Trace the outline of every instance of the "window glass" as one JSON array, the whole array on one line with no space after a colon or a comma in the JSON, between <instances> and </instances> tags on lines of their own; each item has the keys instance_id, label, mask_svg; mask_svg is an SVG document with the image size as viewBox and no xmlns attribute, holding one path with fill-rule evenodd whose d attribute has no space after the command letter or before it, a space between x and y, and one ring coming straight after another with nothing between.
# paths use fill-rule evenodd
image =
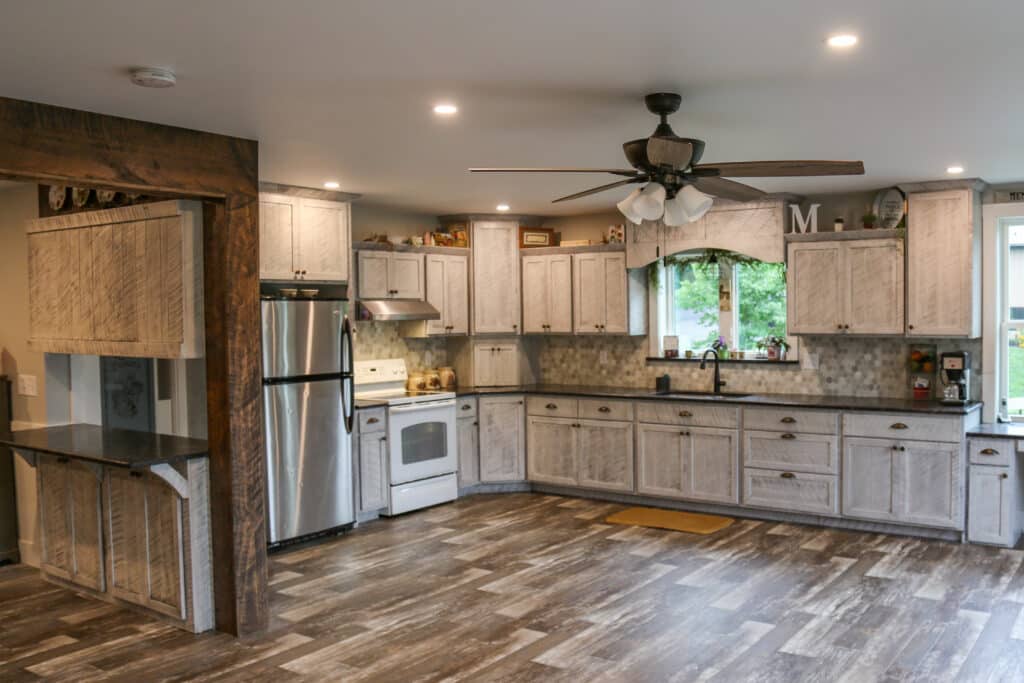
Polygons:
<instances>
[{"instance_id":1,"label":"window glass","mask_svg":"<svg viewBox=\"0 0 1024 683\"><path fill-rule=\"evenodd\" d=\"M754 349L759 340L769 335L786 336L786 285L784 264L759 262L752 264L737 264L736 269L736 303L738 307L738 340L737 347L743 349Z\"/></svg>"},{"instance_id":2,"label":"window glass","mask_svg":"<svg viewBox=\"0 0 1024 683\"><path fill-rule=\"evenodd\" d=\"M1010 225L1008 238L1008 266L1007 271L1008 281L1007 294L1009 310L1011 320L1024 321L1024 225Z\"/></svg>"},{"instance_id":3,"label":"window glass","mask_svg":"<svg viewBox=\"0 0 1024 683\"><path fill-rule=\"evenodd\" d=\"M1024 415L1024 337L1019 329L1010 328L1008 332L1008 375L1007 412L1011 417L1020 418Z\"/></svg>"},{"instance_id":4,"label":"window glass","mask_svg":"<svg viewBox=\"0 0 1024 683\"><path fill-rule=\"evenodd\" d=\"M719 337L719 267L715 264L684 263L675 265L669 269L670 317L668 328L670 334L678 335L680 349L706 349Z\"/></svg>"}]
</instances>

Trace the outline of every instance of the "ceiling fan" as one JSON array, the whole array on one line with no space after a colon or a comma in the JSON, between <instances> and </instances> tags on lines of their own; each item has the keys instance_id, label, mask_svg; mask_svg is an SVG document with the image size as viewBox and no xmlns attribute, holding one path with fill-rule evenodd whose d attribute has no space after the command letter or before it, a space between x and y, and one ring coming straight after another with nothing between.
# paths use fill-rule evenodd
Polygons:
<instances>
[{"instance_id":1,"label":"ceiling fan","mask_svg":"<svg viewBox=\"0 0 1024 683\"><path fill-rule=\"evenodd\" d=\"M605 173L622 176L620 180L555 199L555 203L579 198L632 184L643 184L617 205L620 210L631 222L638 224L645 220L664 220L665 224L674 226L697 220L709 210L715 197L744 201L755 200L765 195L764 191L727 178L732 177L770 177L864 175L863 161L796 160L792 161L757 161L699 164L706 145L702 140L677 136L666 119L680 108L681 96L675 93L654 93L645 96L646 108L661 119L651 137L630 140L622 146L631 169L609 168L470 168L472 173Z\"/></svg>"}]
</instances>

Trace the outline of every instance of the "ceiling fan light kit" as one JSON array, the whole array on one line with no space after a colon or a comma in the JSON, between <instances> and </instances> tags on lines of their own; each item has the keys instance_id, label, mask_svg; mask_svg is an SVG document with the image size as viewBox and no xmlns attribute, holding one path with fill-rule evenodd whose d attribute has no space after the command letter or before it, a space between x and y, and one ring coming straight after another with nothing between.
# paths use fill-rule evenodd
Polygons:
<instances>
[{"instance_id":1,"label":"ceiling fan light kit","mask_svg":"<svg viewBox=\"0 0 1024 683\"><path fill-rule=\"evenodd\" d=\"M637 198L633 201L633 208L636 214L645 220L653 221L661 218L664 212L664 207L666 195L666 190L664 186L656 182L651 182L644 187Z\"/></svg>"},{"instance_id":2,"label":"ceiling fan light kit","mask_svg":"<svg viewBox=\"0 0 1024 683\"><path fill-rule=\"evenodd\" d=\"M641 188L636 188L624 199L617 203L617 207L622 214L631 222L639 225L643 219L635 210L635 201L641 192Z\"/></svg>"}]
</instances>

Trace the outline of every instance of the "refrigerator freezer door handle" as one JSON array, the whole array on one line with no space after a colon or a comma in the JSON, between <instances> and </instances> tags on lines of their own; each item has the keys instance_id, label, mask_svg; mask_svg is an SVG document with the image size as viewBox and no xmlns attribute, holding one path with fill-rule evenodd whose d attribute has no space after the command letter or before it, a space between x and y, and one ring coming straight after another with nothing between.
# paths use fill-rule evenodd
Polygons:
<instances>
[{"instance_id":1,"label":"refrigerator freezer door handle","mask_svg":"<svg viewBox=\"0 0 1024 683\"><path fill-rule=\"evenodd\" d=\"M340 365L342 373L341 385L344 423L347 433L352 434L354 419L354 370L353 351L352 328L350 319L346 316L343 322L342 330L343 334L341 346L341 361Z\"/></svg>"}]
</instances>

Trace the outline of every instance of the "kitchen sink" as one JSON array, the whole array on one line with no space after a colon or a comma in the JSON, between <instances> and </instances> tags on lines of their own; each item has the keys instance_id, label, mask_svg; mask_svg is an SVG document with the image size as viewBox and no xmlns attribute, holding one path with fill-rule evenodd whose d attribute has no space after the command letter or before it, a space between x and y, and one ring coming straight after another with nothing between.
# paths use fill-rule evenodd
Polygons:
<instances>
[{"instance_id":1,"label":"kitchen sink","mask_svg":"<svg viewBox=\"0 0 1024 683\"><path fill-rule=\"evenodd\" d=\"M716 393L708 391L670 391L656 393L657 396L663 396L671 398L683 398L692 397L704 399L709 398L743 398L752 395L748 393L730 392L722 392Z\"/></svg>"}]
</instances>

